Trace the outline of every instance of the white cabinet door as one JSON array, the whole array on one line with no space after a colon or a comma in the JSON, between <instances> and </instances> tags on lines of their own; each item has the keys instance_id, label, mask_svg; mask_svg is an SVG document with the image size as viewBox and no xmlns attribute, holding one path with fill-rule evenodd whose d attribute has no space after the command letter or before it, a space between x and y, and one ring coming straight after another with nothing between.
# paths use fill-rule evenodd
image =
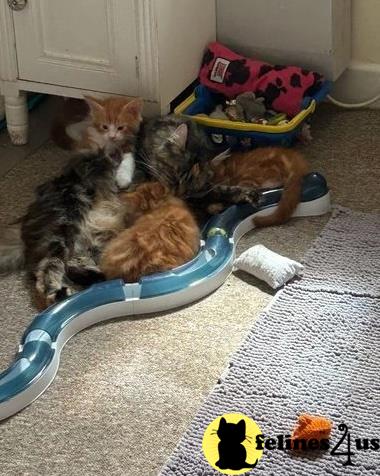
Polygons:
<instances>
[{"instance_id":1,"label":"white cabinet door","mask_svg":"<svg viewBox=\"0 0 380 476\"><path fill-rule=\"evenodd\" d=\"M15 28L19 78L24 80L120 94L138 95L137 59L138 55L136 23L136 0L29 0L24 10L13 12Z\"/></svg>"}]
</instances>

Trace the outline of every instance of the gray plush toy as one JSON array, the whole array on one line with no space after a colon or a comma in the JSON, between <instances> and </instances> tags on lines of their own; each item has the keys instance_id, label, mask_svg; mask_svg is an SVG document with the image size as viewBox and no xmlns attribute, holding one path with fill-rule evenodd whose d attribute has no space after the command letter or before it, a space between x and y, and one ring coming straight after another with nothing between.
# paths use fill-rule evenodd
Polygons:
<instances>
[{"instance_id":1,"label":"gray plush toy","mask_svg":"<svg viewBox=\"0 0 380 476\"><path fill-rule=\"evenodd\" d=\"M228 106L225 111L230 120L244 122L255 122L259 119L262 119L266 113L266 109L264 103L264 98L257 98L253 92L246 92L236 97L235 101L230 101Z\"/></svg>"}]
</instances>

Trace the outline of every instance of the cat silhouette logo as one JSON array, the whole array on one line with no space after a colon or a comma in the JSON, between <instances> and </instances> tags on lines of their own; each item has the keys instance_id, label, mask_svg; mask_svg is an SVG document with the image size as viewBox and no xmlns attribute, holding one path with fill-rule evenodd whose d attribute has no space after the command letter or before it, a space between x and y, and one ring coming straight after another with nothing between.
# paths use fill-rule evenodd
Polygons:
<instances>
[{"instance_id":1,"label":"cat silhouette logo","mask_svg":"<svg viewBox=\"0 0 380 476\"><path fill-rule=\"evenodd\" d=\"M260 428L253 420L242 414L234 413L230 413L217 418L208 426L204 434L202 447L205 457L211 466L222 474L235 475L243 474L249 471L256 466L264 451L256 449L256 436L262 434Z\"/></svg>"}]
</instances>

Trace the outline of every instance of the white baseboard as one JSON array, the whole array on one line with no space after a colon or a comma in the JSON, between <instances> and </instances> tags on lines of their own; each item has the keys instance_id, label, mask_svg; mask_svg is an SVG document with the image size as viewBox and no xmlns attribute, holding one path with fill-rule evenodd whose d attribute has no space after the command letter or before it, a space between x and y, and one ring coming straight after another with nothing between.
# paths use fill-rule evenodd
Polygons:
<instances>
[{"instance_id":1,"label":"white baseboard","mask_svg":"<svg viewBox=\"0 0 380 476\"><path fill-rule=\"evenodd\" d=\"M352 61L349 67L335 83L331 94L333 97L341 101L349 103L358 103L367 100L380 94L380 64L372 63L365 63L356 61ZM380 108L380 101L378 101L370 107L376 108Z\"/></svg>"}]
</instances>

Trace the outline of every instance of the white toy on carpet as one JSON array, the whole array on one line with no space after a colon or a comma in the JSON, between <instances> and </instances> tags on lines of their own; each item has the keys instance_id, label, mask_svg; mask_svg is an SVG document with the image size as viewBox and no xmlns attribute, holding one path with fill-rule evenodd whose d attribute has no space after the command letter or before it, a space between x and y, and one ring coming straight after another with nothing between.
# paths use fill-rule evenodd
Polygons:
<instances>
[{"instance_id":1,"label":"white toy on carpet","mask_svg":"<svg viewBox=\"0 0 380 476\"><path fill-rule=\"evenodd\" d=\"M243 253L240 257L235 260L235 267L252 275L265 282L274 289L276 289L282 286L297 275L303 270L303 265L286 257L285 257L274 252L262 245L256 245Z\"/></svg>"}]
</instances>

